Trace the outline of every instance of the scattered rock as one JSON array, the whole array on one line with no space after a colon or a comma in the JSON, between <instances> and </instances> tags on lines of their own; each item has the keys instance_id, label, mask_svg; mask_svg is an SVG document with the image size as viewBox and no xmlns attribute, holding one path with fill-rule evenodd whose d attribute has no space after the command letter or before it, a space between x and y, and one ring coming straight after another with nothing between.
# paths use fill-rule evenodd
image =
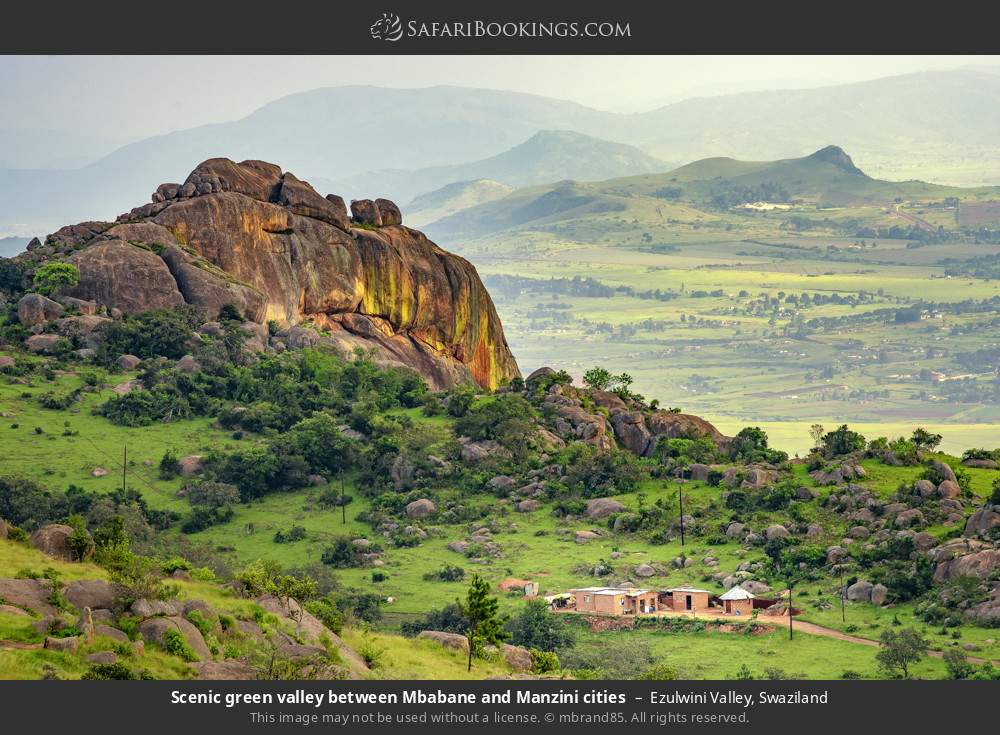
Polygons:
<instances>
[{"instance_id":1,"label":"scattered rock","mask_svg":"<svg viewBox=\"0 0 1000 735\"><path fill-rule=\"evenodd\" d=\"M241 661L231 660L197 662L192 665L197 674L197 680L242 681L251 681L257 678L255 670L248 664Z\"/></svg>"},{"instance_id":2,"label":"scattered rock","mask_svg":"<svg viewBox=\"0 0 1000 735\"><path fill-rule=\"evenodd\" d=\"M415 519L421 519L430 516L436 512L436 506L431 500L424 498L410 502L406 507L405 513L408 518Z\"/></svg>"},{"instance_id":3,"label":"scattered rock","mask_svg":"<svg viewBox=\"0 0 1000 735\"><path fill-rule=\"evenodd\" d=\"M847 599L856 602L871 602L872 596L873 585L869 582L863 580L859 580L847 588Z\"/></svg>"},{"instance_id":4,"label":"scattered rock","mask_svg":"<svg viewBox=\"0 0 1000 735\"><path fill-rule=\"evenodd\" d=\"M179 460L179 469L182 477L190 477L204 473L204 458L200 455L187 455Z\"/></svg>"},{"instance_id":5,"label":"scattered rock","mask_svg":"<svg viewBox=\"0 0 1000 735\"><path fill-rule=\"evenodd\" d=\"M905 528L916 525L924 525L925 521L923 513L918 509L909 509L898 514L894 521L894 526L901 528Z\"/></svg>"},{"instance_id":6,"label":"scattered rock","mask_svg":"<svg viewBox=\"0 0 1000 735\"><path fill-rule=\"evenodd\" d=\"M970 537L986 537L990 535L993 529L1000 527L1000 506L995 506L988 505L976 510L969 518L966 524L964 535Z\"/></svg>"},{"instance_id":7,"label":"scattered rock","mask_svg":"<svg viewBox=\"0 0 1000 735\"><path fill-rule=\"evenodd\" d=\"M426 630L418 633L417 638L431 640L447 648L460 651L467 655L469 651L469 645L468 640L465 636L453 633Z\"/></svg>"},{"instance_id":8,"label":"scattered rock","mask_svg":"<svg viewBox=\"0 0 1000 735\"><path fill-rule=\"evenodd\" d=\"M74 561L75 559L68 542L70 536L74 533L74 529L68 525L58 524L48 524L35 531L30 538L30 542L33 547L54 558L64 561ZM84 558L90 555L85 553Z\"/></svg>"},{"instance_id":9,"label":"scattered rock","mask_svg":"<svg viewBox=\"0 0 1000 735\"><path fill-rule=\"evenodd\" d=\"M165 641L165 635L168 630L176 630L181 634L194 653L202 660L211 659L211 653L200 632L195 626L181 616L172 616L170 617L152 617L142 621L138 627L139 632L147 642L153 642L163 646Z\"/></svg>"},{"instance_id":10,"label":"scattered rock","mask_svg":"<svg viewBox=\"0 0 1000 735\"><path fill-rule=\"evenodd\" d=\"M117 655L113 652L109 651L102 651L89 654L84 658L84 662L91 664L108 665L116 663L118 659Z\"/></svg>"},{"instance_id":11,"label":"scattered rock","mask_svg":"<svg viewBox=\"0 0 1000 735\"><path fill-rule=\"evenodd\" d=\"M86 580L75 580L66 585L63 594L70 603L80 611L84 608L99 609L111 609L115 603L115 595L114 588L107 581L100 579L88 579Z\"/></svg>"},{"instance_id":12,"label":"scattered rock","mask_svg":"<svg viewBox=\"0 0 1000 735\"><path fill-rule=\"evenodd\" d=\"M62 305L40 294L30 293L22 297L18 302L17 308L18 318L22 326L29 328L55 319L61 316L65 310Z\"/></svg>"},{"instance_id":13,"label":"scattered rock","mask_svg":"<svg viewBox=\"0 0 1000 735\"><path fill-rule=\"evenodd\" d=\"M51 354L55 353L60 345L65 342L65 338L56 334L37 334L27 338L25 345L28 350L35 353L42 353Z\"/></svg>"},{"instance_id":14,"label":"scattered rock","mask_svg":"<svg viewBox=\"0 0 1000 735\"><path fill-rule=\"evenodd\" d=\"M885 604L888 596L888 588L880 583L874 585L871 590L870 597L871 603L880 606Z\"/></svg>"},{"instance_id":15,"label":"scattered rock","mask_svg":"<svg viewBox=\"0 0 1000 735\"><path fill-rule=\"evenodd\" d=\"M587 501L586 508L586 514L590 519L595 520L604 518L615 513L621 512L625 510L625 506L618 501L611 498L595 498Z\"/></svg>"},{"instance_id":16,"label":"scattered rock","mask_svg":"<svg viewBox=\"0 0 1000 735\"><path fill-rule=\"evenodd\" d=\"M505 643L501 645L501 652L504 659L508 666L517 671L523 672L532 670L533 666L532 656L528 649L520 646L516 646Z\"/></svg>"},{"instance_id":17,"label":"scattered rock","mask_svg":"<svg viewBox=\"0 0 1000 735\"><path fill-rule=\"evenodd\" d=\"M141 359L134 355L128 354L123 354L117 359L116 364L118 368L124 371L130 371L136 369L141 362Z\"/></svg>"},{"instance_id":18,"label":"scattered rock","mask_svg":"<svg viewBox=\"0 0 1000 735\"><path fill-rule=\"evenodd\" d=\"M765 536L769 541L777 538L788 538L791 534L783 525L777 524L773 524L768 526L765 532Z\"/></svg>"},{"instance_id":19,"label":"scattered rock","mask_svg":"<svg viewBox=\"0 0 1000 735\"><path fill-rule=\"evenodd\" d=\"M78 636L65 637L61 638L49 636L46 636L43 648L59 652L66 652L74 654L79 650L80 640Z\"/></svg>"}]
</instances>

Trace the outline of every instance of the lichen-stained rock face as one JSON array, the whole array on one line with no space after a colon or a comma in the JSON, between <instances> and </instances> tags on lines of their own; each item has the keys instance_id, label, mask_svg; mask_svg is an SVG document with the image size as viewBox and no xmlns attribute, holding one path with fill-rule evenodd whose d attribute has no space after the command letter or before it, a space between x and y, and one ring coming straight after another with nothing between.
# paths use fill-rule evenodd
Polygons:
<instances>
[{"instance_id":1,"label":"lichen-stained rock face","mask_svg":"<svg viewBox=\"0 0 1000 735\"><path fill-rule=\"evenodd\" d=\"M433 388L445 388L470 379L490 390L519 375L493 304L472 264L443 250L419 232L403 226L401 213L393 202L383 199L352 202L353 222L342 198L336 195L321 196L309 184L271 164L259 161L236 162L220 158L202 162L182 184L160 185L149 203L121 216L116 224L92 223L64 228L46 240L58 252L62 242L76 250L71 259L81 270L81 282L70 295L129 312L188 303L203 307L213 320L225 304L235 306L246 319L261 324L273 320L286 329L307 321L330 333L326 340L349 351L355 347L374 348L377 361L407 366L422 374Z\"/></svg>"}]
</instances>

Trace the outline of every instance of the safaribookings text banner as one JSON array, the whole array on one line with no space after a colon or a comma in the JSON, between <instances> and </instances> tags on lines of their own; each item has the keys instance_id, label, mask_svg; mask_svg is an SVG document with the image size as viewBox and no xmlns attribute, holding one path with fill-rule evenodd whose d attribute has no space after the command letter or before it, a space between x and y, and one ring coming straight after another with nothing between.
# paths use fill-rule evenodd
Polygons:
<instances>
[{"instance_id":1,"label":"safaribookings text banner","mask_svg":"<svg viewBox=\"0 0 1000 735\"><path fill-rule=\"evenodd\" d=\"M468 682L13 682L0 684L0 699L5 730L43 725L47 732L100 726L101 733L134 733L139 722L144 733L260 732L285 733L310 728L346 728L353 732L399 732L403 727L420 726L452 731L569 730L582 733L635 728L695 732L733 730L770 733L830 732L863 723L865 733L910 727L922 732L954 724L955 713L961 713L963 728L992 725L991 702L998 689L996 682L907 681L875 682L804 682L780 681L691 682L492 681Z\"/></svg>"}]
</instances>

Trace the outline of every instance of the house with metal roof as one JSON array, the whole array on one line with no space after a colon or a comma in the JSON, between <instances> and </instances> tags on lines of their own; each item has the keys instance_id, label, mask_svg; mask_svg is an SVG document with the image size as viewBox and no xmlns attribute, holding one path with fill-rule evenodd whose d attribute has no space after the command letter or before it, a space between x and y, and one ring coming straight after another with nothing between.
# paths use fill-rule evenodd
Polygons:
<instances>
[{"instance_id":1,"label":"house with metal roof","mask_svg":"<svg viewBox=\"0 0 1000 735\"><path fill-rule=\"evenodd\" d=\"M718 598L722 603L724 613L738 615L748 615L752 614L755 596L751 593L739 586L734 586Z\"/></svg>"},{"instance_id":2,"label":"house with metal roof","mask_svg":"<svg viewBox=\"0 0 1000 735\"><path fill-rule=\"evenodd\" d=\"M591 612L612 615L632 615L656 612L659 606L659 595L655 590L628 588L598 587L589 587L571 590L575 600L575 609L579 612Z\"/></svg>"}]
</instances>

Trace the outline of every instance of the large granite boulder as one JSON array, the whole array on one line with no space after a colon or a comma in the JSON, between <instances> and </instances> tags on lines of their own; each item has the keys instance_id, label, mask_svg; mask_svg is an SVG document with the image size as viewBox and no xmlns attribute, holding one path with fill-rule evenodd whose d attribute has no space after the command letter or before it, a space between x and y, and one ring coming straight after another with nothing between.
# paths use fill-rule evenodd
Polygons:
<instances>
[{"instance_id":1,"label":"large granite boulder","mask_svg":"<svg viewBox=\"0 0 1000 735\"><path fill-rule=\"evenodd\" d=\"M989 579L1000 571L1000 549L985 549L978 552L956 557L942 562L937 565L934 572L934 580L940 582L959 577L974 577L980 579Z\"/></svg>"},{"instance_id":2,"label":"large granite boulder","mask_svg":"<svg viewBox=\"0 0 1000 735\"><path fill-rule=\"evenodd\" d=\"M621 446L640 456L645 455L650 446L651 436L645 424L645 415L640 411L632 412L617 412L611 419L616 439Z\"/></svg>"},{"instance_id":3,"label":"large granite boulder","mask_svg":"<svg viewBox=\"0 0 1000 735\"><path fill-rule=\"evenodd\" d=\"M54 558L64 561L74 561L75 557L69 543L69 538L75 532L72 527L62 524L49 524L41 527L31 534L30 542L33 547Z\"/></svg>"},{"instance_id":4,"label":"large granite boulder","mask_svg":"<svg viewBox=\"0 0 1000 735\"><path fill-rule=\"evenodd\" d=\"M469 650L469 646L468 639L463 635L440 631L434 631L426 630L420 632L416 638L434 641L444 647L459 651L467 655Z\"/></svg>"},{"instance_id":5,"label":"large granite boulder","mask_svg":"<svg viewBox=\"0 0 1000 735\"><path fill-rule=\"evenodd\" d=\"M75 607L79 610L86 608L97 609L101 608L109 609L114 606L116 594L112 585L105 580L99 579L74 580L67 584L63 591L65 598Z\"/></svg>"},{"instance_id":6,"label":"large granite boulder","mask_svg":"<svg viewBox=\"0 0 1000 735\"><path fill-rule=\"evenodd\" d=\"M80 270L80 283L69 291L69 295L132 313L158 308L178 306L185 303L174 278L163 259L151 250L122 240L106 240L79 251L68 259Z\"/></svg>"},{"instance_id":7,"label":"large granite boulder","mask_svg":"<svg viewBox=\"0 0 1000 735\"><path fill-rule=\"evenodd\" d=\"M65 309L61 304L38 293L28 293L18 301L17 310L18 318L22 326L29 328L56 319L64 313Z\"/></svg>"},{"instance_id":8,"label":"large granite boulder","mask_svg":"<svg viewBox=\"0 0 1000 735\"><path fill-rule=\"evenodd\" d=\"M586 513L587 517L593 520L597 520L625 510L625 506L620 502L611 498L595 498L587 501L586 506Z\"/></svg>"}]
</instances>

